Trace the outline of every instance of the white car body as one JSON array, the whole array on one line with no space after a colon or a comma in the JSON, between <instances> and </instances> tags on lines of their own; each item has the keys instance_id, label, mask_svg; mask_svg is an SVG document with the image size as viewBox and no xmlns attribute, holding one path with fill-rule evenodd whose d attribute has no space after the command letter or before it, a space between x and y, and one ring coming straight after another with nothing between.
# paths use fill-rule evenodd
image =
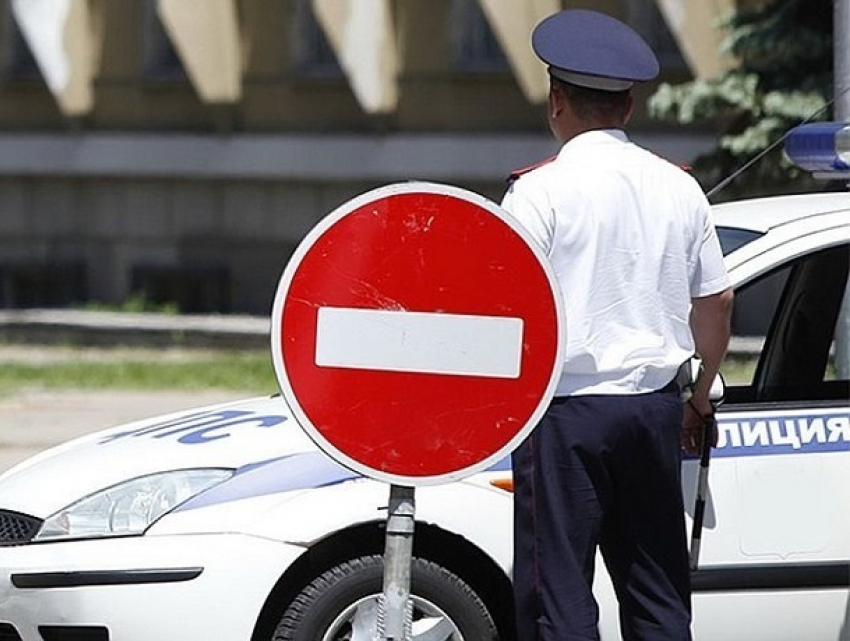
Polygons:
<instances>
[{"instance_id":1,"label":"white car body","mask_svg":"<svg viewBox=\"0 0 850 641\"><path fill-rule=\"evenodd\" d=\"M88 435L39 454L0 477L0 532L5 538L23 515L37 524L84 497L132 479L170 470L210 468L236 470L236 474L165 513L140 535L7 543L0 547L0 638L25 641L268 640L286 605L316 571L350 556L381 553L389 486L345 470L319 451L296 423L281 397L270 397L181 412ZM783 366L792 355L778 349L768 356L764 377L742 390L731 388L719 414L720 441L713 454L699 570L694 573L694 635L701 641L850 640L850 411L842 381L824 383L820 391L838 389L843 396L809 399L768 397L777 386L769 365ZM510 479L507 463L461 481L416 489L417 553L448 568L478 591L506 638L510 638L511 494L491 482ZM745 201L714 208L717 227L736 228L752 239L726 258L736 288L788 262L831 247L850 244L850 194L841 193ZM601 565L595 589L601 606L601 638L619 639L615 598ZM693 510L698 461L683 461L685 502ZM799 327L791 321L775 326L785 339Z\"/></svg>"}]
</instances>

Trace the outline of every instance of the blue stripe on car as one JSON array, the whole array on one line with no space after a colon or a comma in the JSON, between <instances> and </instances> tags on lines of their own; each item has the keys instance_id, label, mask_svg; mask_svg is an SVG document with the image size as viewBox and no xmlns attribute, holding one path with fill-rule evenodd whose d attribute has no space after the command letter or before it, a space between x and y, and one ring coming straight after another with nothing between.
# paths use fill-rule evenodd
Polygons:
<instances>
[{"instance_id":1,"label":"blue stripe on car","mask_svg":"<svg viewBox=\"0 0 850 641\"><path fill-rule=\"evenodd\" d=\"M177 511L189 510L242 499L306 489L328 486L359 478L362 476L340 465L322 453L316 451L290 455L285 457L248 465L238 469L235 475L225 482L215 486L181 505Z\"/></svg>"},{"instance_id":2,"label":"blue stripe on car","mask_svg":"<svg viewBox=\"0 0 850 641\"><path fill-rule=\"evenodd\" d=\"M809 413L729 413L719 417L719 443L712 456L722 458L798 453L850 452L850 414L843 408ZM320 451L310 451L250 464L239 468L233 477L181 505L177 510L189 510L259 496L324 487L362 478L360 474L344 467ZM511 469L510 456L505 456L490 467L488 471L509 473Z\"/></svg>"},{"instance_id":3,"label":"blue stripe on car","mask_svg":"<svg viewBox=\"0 0 850 641\"><path fill-rule=\"evenodd\" d=\"M174 511L182 511L200 508L233 501L272 494L325 487L361 478L361 475L342 466L320 451L312 451L250 464L239 468L233 477L182 504ZM510 456L506 456L488 469L488 471L510 472L511 468Z\"/></svg>"}]
</instances>

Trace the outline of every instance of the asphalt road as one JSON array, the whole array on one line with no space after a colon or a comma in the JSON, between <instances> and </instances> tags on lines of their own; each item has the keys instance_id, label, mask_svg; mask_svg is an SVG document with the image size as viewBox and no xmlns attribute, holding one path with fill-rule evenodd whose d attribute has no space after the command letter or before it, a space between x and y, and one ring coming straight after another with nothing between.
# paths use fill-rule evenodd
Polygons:
<instances>
[{"instance_id":1,"label":"asphalt road","mask_svg":"<svg viewBox=\"0 0 850 641\"><path fill-rule=\"evenodd\" d=\"M189 392L80 391L68 390L56 391L28 390L10 395L0 396L0 472L42 450L69 439L104 428L139 419L157 416L168 412L237 399L247 396L244 392L223 391Z\"/></svg>"}]
</instances>

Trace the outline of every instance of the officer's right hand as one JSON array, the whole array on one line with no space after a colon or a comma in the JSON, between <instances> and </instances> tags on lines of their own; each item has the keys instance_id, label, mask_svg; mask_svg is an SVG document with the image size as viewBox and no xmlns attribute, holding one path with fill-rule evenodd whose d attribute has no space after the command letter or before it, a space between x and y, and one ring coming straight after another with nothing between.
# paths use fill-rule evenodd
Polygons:
<instances>
[{"instance_id":1,"label":"officer's right hand","mask_svg":"<svg viewBox=\"0 0 850 641\"><path fill-rule=\"evenodd\" d=\"M704 404L696 402L693 398L684 404L683 422L681 438L682 447L689 455L700 455L704 438L708 438L708 442L711 447L716 446L718 437L717 426L712 406L707 400Z\"/></svg>"}]
</instances>

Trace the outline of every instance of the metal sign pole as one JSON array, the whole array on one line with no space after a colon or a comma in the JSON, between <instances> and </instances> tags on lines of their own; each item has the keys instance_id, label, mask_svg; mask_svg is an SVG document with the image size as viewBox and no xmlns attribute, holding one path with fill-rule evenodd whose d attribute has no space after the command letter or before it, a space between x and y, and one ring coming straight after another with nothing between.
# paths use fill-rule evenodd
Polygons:
<instances>
[{"instance_id":1,"label":"metal sign pole","mask_svg":"<svg viewBox=\"0 0 850 641\"><path fill-rule=\"evenodd\" d=\"M410 590L414 528L415 524L415 505L414 488L391 484L385 542L383 592L379 601L377 639L384 641L406 641L410 638L412 621L412 605L410 601Z\"/></svg>"}]
</instances>

